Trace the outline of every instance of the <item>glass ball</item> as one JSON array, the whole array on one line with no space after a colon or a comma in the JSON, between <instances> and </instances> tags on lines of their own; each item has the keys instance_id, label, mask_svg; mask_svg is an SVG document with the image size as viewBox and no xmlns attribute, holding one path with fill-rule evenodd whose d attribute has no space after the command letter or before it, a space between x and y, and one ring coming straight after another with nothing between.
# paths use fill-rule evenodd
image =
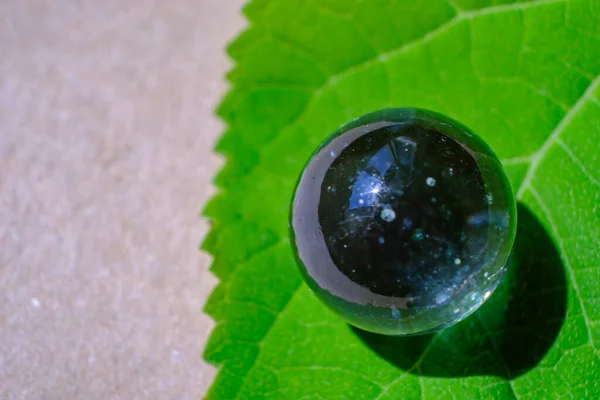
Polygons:
<instances>
[{"instance_id":1,"label":"glass ball","mask_svg":"<svg viewBox=\"0 0 600 400\"><path fill-rule=\"evenodd\" d=\"M408 108L381 110L353 120L329 137L316 151L303 170L294 193L290 222L291 240L301 273L308 285L326 305L352 325L371 332L393 335L412 335L432 332L456 323L475 311L493 292L505 272L516 234L516 200L500 161L484 141L459 122L430 111Z\"/></svg>"}]
</instances>

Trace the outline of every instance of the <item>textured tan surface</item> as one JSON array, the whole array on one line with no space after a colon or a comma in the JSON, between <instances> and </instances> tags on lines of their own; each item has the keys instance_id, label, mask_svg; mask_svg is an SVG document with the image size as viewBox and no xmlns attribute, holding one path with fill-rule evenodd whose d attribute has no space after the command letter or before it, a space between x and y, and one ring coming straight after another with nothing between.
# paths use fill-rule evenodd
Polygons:
<instances>
[{"instance_id":1,"label":"textured tan surface","mask_svg":"<svg viewBox=\"0 0 600 400\"><path fill-rule=\"evenodd\" d=\"M196 250L208 226L197 218L200 208L213 191L209 183L220 162L209 150L223 126L210 114L226 86L222 78L229 66L223 51L225 44L242 28L241 0L0 0L0 283L0 399L198 399L205 393L215 371L202 363L201 352L213 322L200 311L215 280L206 270L210 258Z\"/></svg>"}]
</instances>

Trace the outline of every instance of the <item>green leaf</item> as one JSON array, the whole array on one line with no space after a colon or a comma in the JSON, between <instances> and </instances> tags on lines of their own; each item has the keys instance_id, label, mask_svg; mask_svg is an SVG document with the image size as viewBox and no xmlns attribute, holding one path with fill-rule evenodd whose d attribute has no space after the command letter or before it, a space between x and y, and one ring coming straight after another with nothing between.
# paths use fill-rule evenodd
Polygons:
<instances>
[{"instance_id":1,"label":"green leaf","mask_svg":"<svg viewBox=\"0 0 600 400\"><path fill-rule=\"evenodd\" d=\"M205 359L221 366L208 399L258 399L565 398L600 398L600 129L600 2L596 0L427 0L254 0L244 9L251 25L228 49L237 64L229 76L233 87L217 111L230 127L216 148L229 159L216 181L221 191L204 211L215 223L203 247L214 255L213 270L221 280L205 307L217 324L206 348ZM432 335L409 338L382 337L353 329L328 311L302 283L292 257L287 230L288 210L295 181L310 154L325 137L348 120L379 108L411 106L435 110L463 122L485 139L502 159L519 199L518 235L508 275L489 301L475 314L455 326Z\"/></svg>"}]
</instances>

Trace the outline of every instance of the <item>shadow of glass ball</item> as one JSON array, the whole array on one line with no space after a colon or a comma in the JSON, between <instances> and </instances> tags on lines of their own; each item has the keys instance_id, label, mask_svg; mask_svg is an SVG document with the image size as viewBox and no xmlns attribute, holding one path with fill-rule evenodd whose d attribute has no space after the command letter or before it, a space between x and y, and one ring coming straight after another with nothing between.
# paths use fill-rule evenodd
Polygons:
<instances>
[{"instance_id":1,"label":"shadow of glass ball","mask_svg":"<svg viewBox=\"0 0 600 400\"><path fill-rule=\"evenodd\" d=\"M397 337L374 334L351 327L355 334L373 351L381 357L404 371L425 376L456 377L483 375L494 375L506 378L513 378L526 372L537 365L547 353L556 339L565 319L567 299L567 291L564 267L556 247L551 238L537 219L523 204L518 205L518 224L516 240L508 271L502 282L488 301L470 317L456 325L433 334L409 337Z\"/></svg>"}]
</instances>

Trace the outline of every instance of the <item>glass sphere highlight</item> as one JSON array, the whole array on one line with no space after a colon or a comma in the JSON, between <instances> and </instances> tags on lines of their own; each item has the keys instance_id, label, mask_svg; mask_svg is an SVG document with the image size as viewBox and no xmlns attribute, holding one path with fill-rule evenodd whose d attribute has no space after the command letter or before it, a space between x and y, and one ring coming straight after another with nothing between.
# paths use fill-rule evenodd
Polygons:
<instances>
[{"instance_id":1,"label":"glass sphere highlight","mask_svg":"<svg viewBox=\"0 0 600 400\"><path fill-rule=\"evenodd\" d=\"M331 309L351 324L367 331L392 335L413 335L436 331L460 321L477 309L494 291L506 269L516 234L516 201L509 182L499 160L486 143L462 124L434 112L419 109L402 108L378 111L354 120L334 133L319 147L303 170L294 193L290 219L291 242L303 277L315 294Z\"/></svg>"}]
</instances>

